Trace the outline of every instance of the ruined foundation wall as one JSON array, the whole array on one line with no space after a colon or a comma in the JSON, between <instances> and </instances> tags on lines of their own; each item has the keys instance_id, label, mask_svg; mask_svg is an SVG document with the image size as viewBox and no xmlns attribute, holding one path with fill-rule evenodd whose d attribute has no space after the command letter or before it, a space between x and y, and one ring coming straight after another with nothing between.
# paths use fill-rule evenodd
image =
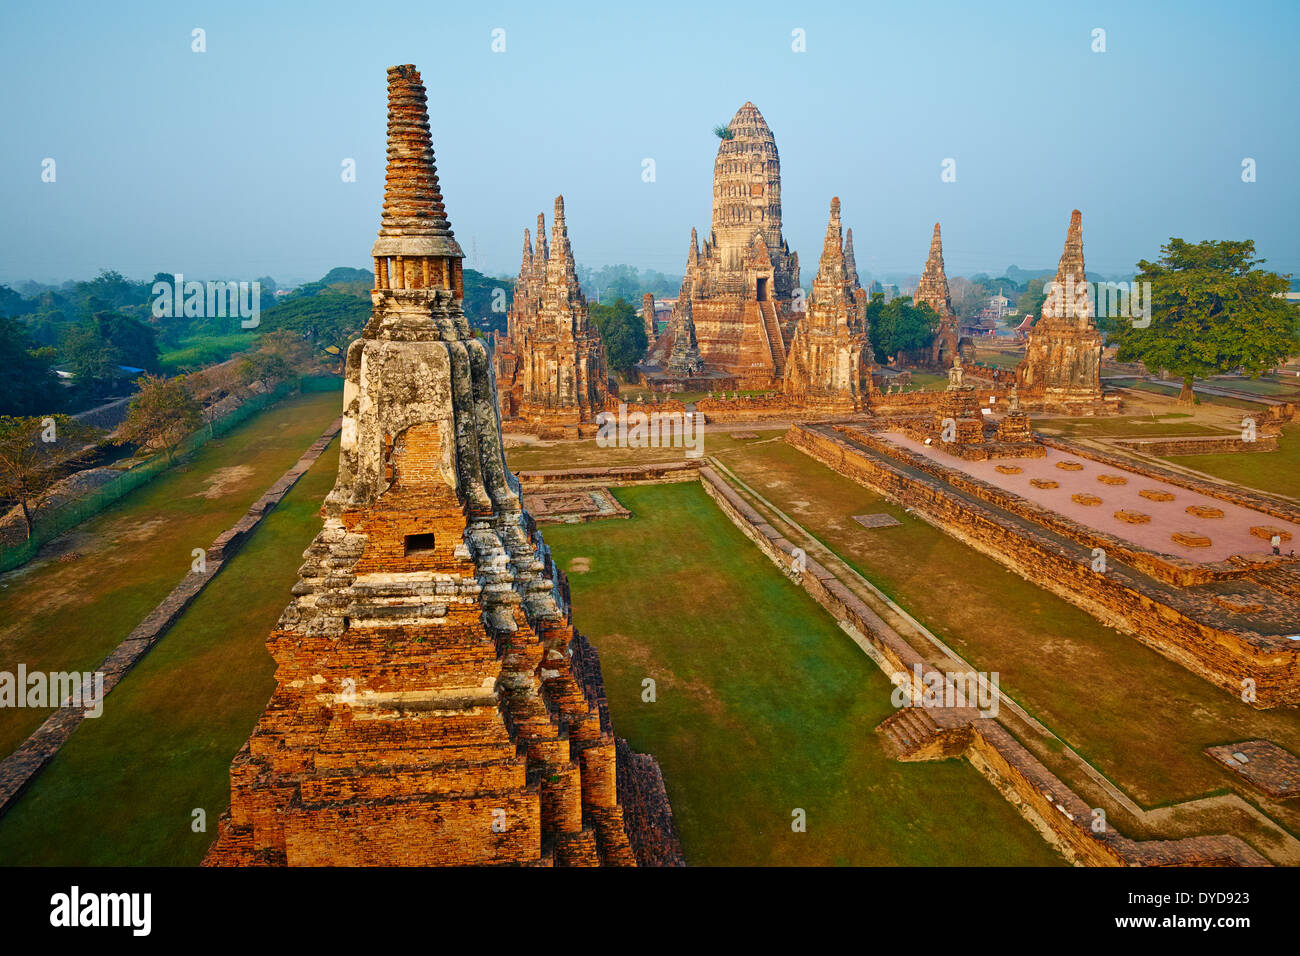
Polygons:
<instances>
[{"instance_id":1,"label":"ruined foundation wall","mask_svg":"<svg viewBox=\"0 0 1300 956\"><path fill-rule=\"evenodd\" d=\"M1100 575L1045 537L1024 529L1012 529L998 522L992 514L967 505L935 484L916 479L860 453L843 440L833 440L798 425L787 434L788 442L836 471L916 511L919 516L949 534L1136 639L1229 692L1239 694L1247 677L1255 680L1257 698L1253 705L1262 708L1300 704L1300 649L1284 646L1282 641L1193 620L1177 608L1177 592L1161 595L1168 603L1139 588L1119 569Z\"/></svg>"}]
</instances>

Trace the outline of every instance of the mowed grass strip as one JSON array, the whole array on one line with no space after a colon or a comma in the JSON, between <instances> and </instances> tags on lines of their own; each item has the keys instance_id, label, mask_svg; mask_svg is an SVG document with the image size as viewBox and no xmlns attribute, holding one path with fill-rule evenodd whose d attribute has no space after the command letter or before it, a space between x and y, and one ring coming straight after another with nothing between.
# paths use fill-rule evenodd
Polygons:
<instances>
[{"instance_id":1,"label":"mowed grass strip","mask_svg":"<svg viewBox=\"0 0 1300 956\"><path fill-rule=\"evenodd\" d=\"M1047 434L1071 438L1129 438L1180 437L1239 432L1240 428L1230 429L1216 423L1189 421L1192 416L1185 413L1168 413L1154 416L1150 415L1120 416L1108 418L1051 418L1035 419L1032 424L1033 429Z\"/></svg>"},{"instance_id":2,"label":"mowed grass strip","mask_svg":"<svg viewBox=\"0 0 1300 956\"><path fill-rule=\"evenodd\" d=\"M632 519L545 527L543 533L561 566L570 570L575 625L593 641L600 653L615 731L661 762L689 864L700 865L1052 865L1061 859L1003 798L966 762L900 763L886 757L873 727L892 713L890 682L820 606L780 573L723 514L697 483L615 488ZM643 701L643 680L655 680L656 701ZM795 810L806 813L807 831L792 831Z\"/></svg>"},{"instance_id":3,"label":"mowed grass strip","mask_svg":"<svg viewBox=\"0 0 1300 956\"><path fill-rule=\"evenodd\" d=\"M788 445L780 442L751 445L718 455L743 480L795 520L964 657L977 670L1000 673L1000 687L1146 807L1188 799L1230 785L1229 773L1200 752L1209 745L1258 737L1271 739L1293 752L1300 752L1300 714L1294 709L1257 710L1133 639L1106 627L1090 615ZM901 527L868 530L851 516L884 511L902 522Z\"/></svg>"},{"instance_id":4,"label":"mowed grass strip","mask_svg":"<svg viewBox=\"0 0 1300 956\"><path fill-rule=\"evenodd\" d=\"M229 762L253 729L274 688L274 664L265 647L266 638L289 599L303 551L321 527L320 504L334 482L338 458L336 440L256 530L244 548L205 589L174 627L106 699L102 717L85 721L7 815L0 819L0 865L196 865L216 835L217 819L229 802ZM205 812L206 831L194 831L195 809Z\"/></svg>"},{"instance_id":5,"label":"mowed grass strip","mask_svg":"<svg viewBox=\"0 0 1300 956\"><path fill-rule=\"evenodd\" d=\"M1274 451L1245 453L1233 452L1213 454L1169 457L1166 461L1202 472L1222 479L1270 493L1300 498L1300 425L1294 423L1283 427L1278 449Z\"/></svg>"},{"instance_id":6,"label":"mowed grass strip","mask_svg":"<svg viewBox=\"0 0 1300 956\"><path fill-rule=\"evenodd\" d=\"M247 510L309 447L341 409L339 392L294 395L254 416L224 436L208 442L197 453L46 546L33 562L0 576L0 671L16 672L19 662L32 671L92 671L156 606L189 571L194 548L205 548ZM9 754L48 717L49 709L1 708L0 713L0 756ZM59 555L79 554L75 560L63 562Z\"/></svg>"}]
</instances>

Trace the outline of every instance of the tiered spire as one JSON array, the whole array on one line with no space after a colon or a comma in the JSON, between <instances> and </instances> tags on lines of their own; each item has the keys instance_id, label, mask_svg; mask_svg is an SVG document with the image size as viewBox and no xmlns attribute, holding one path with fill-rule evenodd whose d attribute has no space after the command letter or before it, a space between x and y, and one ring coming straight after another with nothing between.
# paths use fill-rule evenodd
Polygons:
<instances>
[{"instance_id":1,"label":"tiered spire","mask_svg":"<svg viewBox=\"0 0 1300 956\"><path fill-rule=\"evenodd\" d=\"M852 287L856 289L861 286L855 259L853 240L853 232L850 227L846 233L843 254L846 274Z\"/></svg>"},{"instance_id":2,"label":"tiered spire","mask_svg":"<svg viewBox=\"0 0 1300 956\"><path fill-rule=\"evenodd\" d=\"M850 276L842 230L840 203L837 197L832 199L822 253L807 310L796 327L783 380L784 393L794 402L824 409L847 412L861 411L869 397L871 360L864 319L857 312L866 306Z\"/></svg>"},{"instance_id":3,"label":"tiered spire","mask_svg":"<svg viewBox=\"0 0 1300 956\"><path fill-rule=\"evenodd\" d=\"M537 219L536 237L537 235L536 253L544 262L549 256L549 252L546 237L544 213L539 212Z\"/></svg>"},{"instance_id":4,"label":"tiered spire","mask_svg":"<svg viewBox=\"0 0 1300 956\"><path fill-rule=\"evenodd\" d=\"M840 200L835 196L831 202L829 218L817 278L824 281L835 282L842 285L846 277L840 208Z\"/></svg>"},{"instance_id":5,"label":"tiered spire","mask_svg":"<svg viewBox=\"0 0 1300 956\"><path fill-rule=\"evenodd\" d=\"M1081 328L1093 327L1093 320L1090 298L1088 292L1082 242L1081 213L1077 208L1072 213L1065 243L1054 282L1050 288L1042 309L1042 316L1047 319L1075 323Z\"/></svg>"},{"instance_id":6,"label":"tiered spire","mask_svg":"<svg viewBox=\"0 0 1300 956\"><path fill-rule=\"evenodd\" d=\"M690 280L688 276L683 282L673 314L674 331L672 348L667 367L670 375L687 376L696 374L703 369L703 362L698 346L692 312Z\"/></svg>"},{"instance_id":7,"label":"tiered spire","mask_svg":"<svg viewBox=\"0 0 1300 956\"><path fill-rule=\"evenodd\" d=\"M558 317L562 322L567 322L575 332L585 329L587 304L577 276L575 260L567 231L563 197L557 195L554 205L551 248L546 267L546 282L548 295L558 296L557 304L561 313Z\"/></svg>"},{"instance_id":8,"label":"tiered spire","mask_svg":"<svg viewBox=\"0 0 1300 956\"><path fill-rule=\"evenodd\" d=\"M941 317L949 317L953 315L949 287L945 274L940 224L936 223L934 227L929 254L924 270L913 295L913 301L918 304L925 303Z\"/></svg>"},{"instance_id":9,"label":"tiered spire","mask_svg":"<svg viewBox=\"0 0 1300 956\"><path fill-rule=\"evenodd\" d=\"M388 90L387 163L382 222L372 255L447 256L463 258L463 252L454 238L446 213L437 175L430 135L426 96L419 72L411 65L388 68Z\"/></svg>"},{"instance_id":10,"label":"tiered spire","mask_svg":"<svg viewBox=\"0 0 1300 956\"><path fill-rule=\"evenodd\" d=\"M291 601L266 642L276 666L276 687L251 736L231 763L231 810L222 816L207 865L381 866L626 864L680 856L670 847L640 840L656 826L620 803L616 782L660 816L668 806L661 788L642 793L637 766L613 736L598 659L572 625L566 589L505 461L488 346L468 330L459 294L446 282L460 259L438 196L418 71L406 65L389 69L389 173L370 325L348 350L337 481L324 506L324 526L306 551Z\"/></svg>"}]
</instances>

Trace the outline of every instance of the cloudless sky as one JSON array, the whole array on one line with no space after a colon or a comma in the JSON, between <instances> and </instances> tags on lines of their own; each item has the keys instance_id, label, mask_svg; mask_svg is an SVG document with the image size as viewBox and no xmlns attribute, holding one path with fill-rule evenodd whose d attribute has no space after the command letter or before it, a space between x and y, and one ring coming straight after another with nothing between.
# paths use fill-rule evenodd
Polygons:
<instances>
[{"instance_id":1,"label":"cloudless sky","mask_svg":"<svg viewBox=\"0 0 1300 956\"><path fill-rule=\"evenodd\" d=\"M1253 238L1272 269L1300 274L1300 160L1296 103L1300 5L1294 2L1044 3L782 3L656 0L650 3L79 3L7 4L0 14L0 281L81 279L107 267L141 279L163 270L205 278L307 280L338 264L365 267L379 221L384 162L387 65L416 63L429 91L435 154L451 223L472 265L492 274L516 273L523 230L563 192L577 260L592 267L623 262L681 275L692 225L708 234L716 126L751 99L767 118L781 155L785 239L800 253L804 282L815 272L831 195L839 195L863 273L920 272L934 221L942 223L949 274L1055 266L1073 207L1082 209L1088 271L1125 274L1170 238ZM191 30L205 29L207 52L191 52ZM56 160L56 183L41 182L42 159ZM956 160L956 183L940 182L944 159ZM1257 182L1242 182L1242 160L1257 163ZM505 29L505 53L491 52L493 29ZM1094 28L1105 29L1106 53L1092 52ZM357 182L340 180L346 158L356 161ZM794 29L806 34L806 53L791 50ZM655 159L656 181L642 180L644 158Z\"/></svg>"}]
</instances>

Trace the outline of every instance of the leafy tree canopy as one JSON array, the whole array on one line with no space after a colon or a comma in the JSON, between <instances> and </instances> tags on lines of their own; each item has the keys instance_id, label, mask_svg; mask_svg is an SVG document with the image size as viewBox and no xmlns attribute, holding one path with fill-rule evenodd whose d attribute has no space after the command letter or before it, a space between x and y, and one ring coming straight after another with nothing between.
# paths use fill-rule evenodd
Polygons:
<instances>
[{"instance_id":1,"label":"leafy tree canopy","mask_svg":"<svg viewBox=\"0 0 1300 956\"><path fill-rule=\"evenodd\" d=\"M1150 370L1166 371L1184 378L1180 403L1194 403L1193 378L1239 370L1254 377L1300 349L1299 311L1281 296L1288 288L1288 278L1259 268L1265 260L1255 259L1254 240L1189 242L1171 237L1157 262L1139 261L1138 283L1151 283L1151 323L1142 329L1129 322L1110 320L1103 324L1119 344L1118 359L1123 362L1141 361Z\"/></svg>"},{"instance_id":2,"label":"leafy tree canopy","mask_svg":"<svg viewBox=\"0 0 1300 956\"><path fill-rule=\"evenodd\" d=\"M877 363L886 364L901 352L915 352L928 348L932 343L941 318L926 304L915 305L909 296L901 296L886 303L883 293L875 293L866 307L870 341Z\"/></svg>"},{"instance_id":3,"label":"leafy tree canopy","mask_svg":"<svg viewBox=\"0 0 1300 956\"><path fill-rule=\"evenodd\" d=\"M49 412L59 408L63 398L58 381L51 368L53 349L39 347L31 338L22 324L12 319L0 315L0 414L21 416Z\"/></svg>"},{"instance_id":4,"label":"leafy tree canopy","mask_svg":"<svg viewBox=\"0 0 1300 956\"><path fill-rule=\"evenodd\" d=\"M609 366L613 370L626 373L643 357L648 347L647 335L642 320L636 316L634 307L621 297L611 305L593 304L589 306L590 317L600 334L604 345Z\"/></svg>"}]
</instances>

